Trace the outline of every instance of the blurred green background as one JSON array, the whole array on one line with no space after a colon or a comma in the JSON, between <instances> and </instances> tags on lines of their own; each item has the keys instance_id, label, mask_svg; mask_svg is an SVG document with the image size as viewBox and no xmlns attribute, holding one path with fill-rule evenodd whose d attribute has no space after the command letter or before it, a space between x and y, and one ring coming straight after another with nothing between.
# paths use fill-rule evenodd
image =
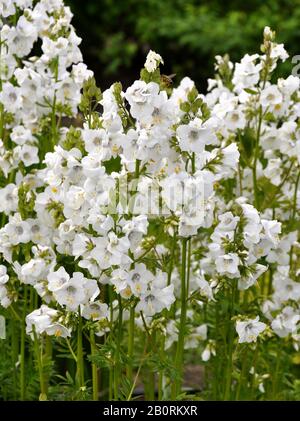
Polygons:
<instances>
[{"instance_id":1,"label":"blurred green background","mask_svg":"<svg viewBox=\"0 0 300 421\"><path fill-rule=\"evenodd\" d=\"M239 60L246 52L251 53L258 51L264 26L268 25L277 32L277 39L285 44L290 55L300 54L300 0L234 0L230 1L214 0L69 0L65 2L70 5L74 14L73 22L79 36L83 37L82 50L85 61L94 72L101 88L106 88L119 79L125 87L137 78L145 60L145 56L150 48L161 54L167 64L162 68L165 74L176 73L175 85L185 74L195 80L202 91L206 91L206 79L214 74L213 66L215 55L229 53L232 60ZM286 75L292 67L290 58L280 70Z\"/></svg>"}]
</instances>

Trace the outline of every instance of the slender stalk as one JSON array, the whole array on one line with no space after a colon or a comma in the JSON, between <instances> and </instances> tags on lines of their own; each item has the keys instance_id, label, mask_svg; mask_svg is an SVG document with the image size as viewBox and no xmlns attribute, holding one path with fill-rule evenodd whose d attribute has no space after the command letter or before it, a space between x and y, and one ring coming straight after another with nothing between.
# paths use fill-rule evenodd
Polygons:
<instances>
[{"instance_id":1,"label":"slender stalk","mask_svg":"<svg viewBox=\"0 0 300 421\"><path fill-rule=\"evenodd\" d=\"M218 388L219 384L218 380L219 364L219 307L217 304L215 307L215 337L216 355L214 360L213 373L213 392L214 400L216 400L218 395Z\"/></svg>"},{"instance_id":2,"label":"slender stalk","mask_svg":"<svg viewBox=\"0 0 300 421\"><path fill-rule=\"evenodd\" d=\"M40 385L40 393L39 400L43 400L41 401L47 400L47 388L45 379L44 374L43 353L43 344L42 339L40 341L35 331L34 332L34 347L35 355L37 363L39 375Z\"/></svg>"},{"instance_id":3,"label":"slender stalk","mask_svg":"<svg viewBox=\"0 0 300 421\"><path fill-rule=\"evenodd\" d=\"M225 378L225 386L224 399L225 401L230 399L231 392L232 374L232 367L233 363L232 359L233 355L234 335L234 326L233 328L231 319L234 313L234 305L236 301L237 285L236 281L234 281L234 282L231 293L231 303L228 321L228 345L227 364L227 368Z\"/></svg>"},{"instance_id":4,"label":"slender stalk","mask_svg":"<svg viewBox=\"0 0 300 421\"><path fill-rule=\"evenodd\" d=\"M129 323L128 338L128 362L126 370L127 377L130 382L134 381L133 380L133 359L134 339L135 319L135 306L131 306L130 309Z\"/></svg>"},{"instance_id":5,"label":"slender stalk","mask_svg":"<svg viewBox=\"0 0 300 421\"><path fill-rule=\"evenodd\" d=\"M114 386L114 396L115 400L119 400L119 393L121 364L120 363L120 355L121 345L122 335L123 313L122 300L120 296L118 295L119 308L118 321L117 341L116 346L116 354L115 365Z\"/></svg>"},{"instance_id":6,"label":"slender stalk","mask_svg":"<svg viewBox=\"0 0 300 421\"><path fill-rule=\"evenodd\" d=\"M114 374L112 369L110 369L109 372L109 399L110 401L113 400L113 388Z\"/></svg>"},{"instance_id":7,"label":"slender stalk","mask_svg":"<svg viewBox=\"0 0 300 421\"><path fill-rule=\"evenodd\" d=\"M295 219L297 207L297 196L299 184L300 178L300 170L299 172L296 180L294 193L293 200L293 201L292 213L291 218L293 222Z\"/></svg>"},{"instance_id":8,"label":"slender stalk","mask_svg":"<svg viewBox=\"0 0 300 421\"><path fill-rule=\"evenodd\" d=\"M92 381L93 399L94 401L98 401L99 395L99 387L98 370L97 365L94 363L91 364L92 368ZM92 356L96 354L97 353L97 349L96 344L94 332L91 329L90 333L90 337L91 353Z\"/></svg>"},{"instance_id":9,"label":"slender stalk","mask_svg":"<svg viewBox=\"0 0 300 421\"><path fill-rule=\"evenodd\" d=\"M143 355L141 359L141 361L134 379L132 386L130 390L130 392L126 400L129 401L130 401L136 385L137 380L139 376L142 366L144 362L147 357L146 352L148 344L148 340L147 340L144 348Z\"/></svg>"},{"instance_id":10,"label":"slender stalk","mask_svg":"<svg viewBox=\"0 0 300 421\"><path fill-rule=\"evenodd\" d=\"M240 393L244 384L244 380L246 380L247 366L247 349L245 349L244 352L242 360L242 364L239 378L236 391L235 400L238 401L240 397Z\"/></svg>"},{"instance_id":11,"label":"slender stalk","mask_svg":"<svg viewBox=\"0 0 300 421\"><path fill-rule=\"evenodd\" d=\"M268 274L269 275L268 284L268 288L267 295L270 296L272 292L273 278L273 270L271 266L270 266Z\"/></svg>"},{"instance_id":12,"label":"slender stalk","mask_svg":"<svg viewBox=\"0 0 300 421\"><path fill-rule=\"evenodd\" d=\"M258 196L257 175L257 165L259 150L259 143L260 139L263 116L262 108L260 105L259 112L259 116L257 132L255 141L254 156L254 161L252 169L253 177L254 198L254 203L256 208L258 209Z\"/></svg>"},{"instance_id":13,"label":"slender stalk","mask_svg":"<svg viewBox=\"0 0 300 421\"><path fill-rule=\"evenodd\" d=\"M191 259L191 239L189 239L188 244L188 251L187 264L186 287L186 293L188 297L190 285L190 277Z\"/></svg>"},{"instance_id":14,"label":"slender stalk","mask_svg":"<svg viewBox=\"0 0 300 421\"><path fill-rule=\"evenodd\" d=\"M252 368L253 366L253 375L251 384L250 395L250 400L253 400L254 395L255 391L255 380L256 370L258 359L258 355L259 345L257 342L256 346L253 359L253 363Z\"/></svg>"},{"instance_id":15,"label":"slender stalk","mask_svg":"<svg viewBox=\"0 0 300 421\"><path fill-rule=\"evenodd\" d=\"M225 384L224 401L229 400L230 398L231 391L232 371L232 365L233 345L233 337L234 337L233 333L233 329L230 325L229 337L228 341L229 341L227 361L227 367L225 379Z\"/></svg>"},{"instance_id":16,"label":"slender stalk","mask_svg":"<svg viewBox=\"0 0 300 421\"><path fill-rule=\"evenodd\" d=\"M14 389L14 397L15 401L17 398L16 394L17 390L17 377L16 364L18 360L19 348L19 337L18 324L16 320L11 319L11 354L13 371Z\"/></svg>"},{"instance_id":17,"label":"slender stalk","mask_svg":"<svg viewBox=\"0 0 300 421\"><path fill-rule=\"evenodd\" d=\"M79 311L78 319L77 340L77 375L80 387L84 387L84 368L83 353L82 332L82 318L80 313Z\"/></svg>"},{"instance_id":18,"label":"slender stalk","mask_svg":"<svg viewBox=\"0 0 300 421\"><path fill-rule=\"evenodd\" d=\"M168 270L168 279L167 284L170 285L171 281L172 274L173 270L175 253L177 242L177 238L176 231L174 231L172 240L171 253Z\"/></svg>"},{"instance_id":19,"label":"slender stalk","mask_svg":"<svg viewBox=\"0 0 300 421\"><path fill-rule=\"evenodd\" d=\"M281 355L282 347L279 346L277 351L276 364L276 365L273 378L272 387L272 400L275 400L277 395L279 380L280 367L281 359Z\"/></svg>"},{"instance_id":20,"label":"slender stalk","mask_svg":"<svg viewBox=\"0 0 300 421\"><path fill-rule=\"evenodd\" d=\"M163 370L160 370L158 376L158 399L160 402L163 398L163 388L164 374ZM164 335L161 335L161 342L159 350L161 360L162 359L164 358L165 346L165 339Z\"/></svg>"},{"instance_id":21,"label":"slender stalk","mask_svg":"<svg viewBox=\"0 0 300 421\"><path fill-rule=\"evenodd\" d=\"M113 335L113 322L114 318L113 299L113 293L112 286L109 286L108 291L109 300L110 316L110 332L109 341L113 339L112 333ZM113 366L114 365L110 364L109 369L109 400L113 400L113 393L114 375Z\"/></svg>"},{"instance_id":22,"label":"slender stalk","mask_svg":"<svg viewBox=\"0 0 300 421\"><path fill-rule=\"evenodd\" d=\"M186 271L187 253L187 247L188 239L184 238L182 241L182 252L181 275L181 309L179 329L175 361L175 366L177 374L177 378L174 384L172 392L172 398L174 399L180 394L182 382L183 363L184 343L186 322L187 302L187 288L186 281L187 275Z\"/></svg>"},{"instance_id":23,"label":"slender stalk","mask_svg":"<svg viewBox=\"0 0 300 421\"><path fill-rule=\"evenodd\" d=\"M70 351L71 354L73 358L77 365L77 358L75 353L72 348L72 347L68 338L66 338L66 342Z\"/></svg>"},{"instance_id":24,"label":"slender stalk","mask_svg":"<svg viewBox=\"0 0 300 421\"><path fill-rule=\"evenodd\" d=\"M47 364L51 364L50 363L52 359L52 340L51 336L47 335L46 334L45 343L45 359ZM50 374L48 370L45 377L45 384L46 394L48 394L48 390L50 378Z\"/></svg>"},{"instance_id":25,"label":"slender stalk","mask_svg":"<svg viewBox=\"0 0 300 421\"><path fill-rule=\"evenodd\" d=\"M24 401L26 397L25 371L25 345L26 339L25 322L27 306L27 286L25 286L24 289L24 297L22 317L21 324L21 329L20 350L20 401Z\"/></svg>"},{"instance_id":26,"label":"slender stalk","mask_svg":"<svg viewBox=\"0 0 300 421\"><path fill-rule=\"evenodd\" d=\"M242 179L243 181L242 173L242 169L240 163L238 165L239 182L239 195L242 196L243 194L243 190Z\"/></svg>"}]
</instances>

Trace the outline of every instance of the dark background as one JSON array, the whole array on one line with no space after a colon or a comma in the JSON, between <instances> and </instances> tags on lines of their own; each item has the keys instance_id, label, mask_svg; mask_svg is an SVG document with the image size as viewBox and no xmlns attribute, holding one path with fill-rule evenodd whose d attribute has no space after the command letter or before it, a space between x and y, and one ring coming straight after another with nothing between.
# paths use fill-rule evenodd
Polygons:
<instances>
[{"instance_id":1,"label":"dark background","mask_svg":"<svg viewBox=\"0 0 300 421\"><path fill-rule=\"evenodd\" d=\"M206 91L206 78L214 76L214 55L229 53L232 60L237 61L246 53L259 52L263 28L268 25L277 32L277 39L286 44L286 48L291 56L300 54L300 0L168 0L66 0L74 14L73 22L79 36L83 39L81 47L85 61L95 73L99 86L103 89L109 87L114 81L121 81L125 87L139 77L139 70L143 66L147 52L150 48L161 54L166 62L162 72L166 74L176 73L175 86L183 76L190 76L198 85L201 91ZM285 77L291 70L292 66L290 58L279 70Z\"/></svg>"}]
</instances>

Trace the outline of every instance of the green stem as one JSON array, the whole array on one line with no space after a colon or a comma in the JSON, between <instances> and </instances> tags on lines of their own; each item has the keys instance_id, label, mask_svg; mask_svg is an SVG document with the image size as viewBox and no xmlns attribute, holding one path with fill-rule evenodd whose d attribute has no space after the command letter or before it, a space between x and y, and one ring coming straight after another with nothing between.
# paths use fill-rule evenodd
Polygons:
<instances>
[{"instance_id":1,"label":"green stem","mask_svg":"<svg viewBox=\"0 0 300 421\"><path fill-rule=\"evenodd\" d=\"M231 303L228 321L228 345L227 364L227 368L225 378L225 384L224 401L229 400L231 393L232 373L232 369L233 363L232 359L233 355L234 335L234 328L232 324L232 317L234 313L234 307L236 300L236 296L238 291L237 288L237 284L235 280L231 292Z\"/></svg>"},{"instance_id":2,"label":"green stem","mask_svg":"<svg viewBox=\"0 0 300 421\"><path fill-rule=\"evenodd\" d=\"M163 370L160 370L158 376L158 399L160 402L163 398L163 386L164 374ZM160 349L159 354L160 352L160 357L161 361L163 361L165 352L165 339L164 335L161 335L161 340Z\"/></svg>"},{"instance_id":3,"label":"green stem","mask_svg":"<svg viewBox=\"0 0 300 421\"><path fill-rule=\"evenodd\" d=\"M279 346L277 352L276 365L273 378L272 387L272 400L276 400L277 391L278 391L279 380L279 376L281 359L281 354L282 348L283 347Z\"/></svg>"},{"instance_id":4,"label":"green stem","mask_svg":"<svg viewBox=\"0 0 300 421\"><path fill-rule=\"evenodd\" d=\"M122 335L123 313L122 300L119 294L118 297L119 306L118 323L117 339L116 348L116 354L115 365L114 386L114 396L115 400L119 400L119 393L121 364L120 363L120 355L121 345Z\"/></svg>"},{"instance_id":5,"label":"green stem","mask_svg":"<svg viewBox=\"0 0 300 421\"><path fill-rule=\"evenodd\" d=\"M43 401L47 400L47 389L46 382L44 377L44 373L43 352L43 348L42 337L40 342L39 339L35 331L34 332L34 349L38 368L40 384L40 393L39 400Z\"/></svg>"},{"instance_id":6,"label":"green stem","mask_svg":"<svg viewBox=\"0 0 300 421\"><path fill-rule=\"evenodd\" d=\"M11 322L11 354L13 371L14 375L13 374L14 380L14 398L16 401L17 397L16 395L17 389L17 377L16 364L18 360L19 348L19 336L18 325L17 321L12 319Z\"/></svg>"},{"instance_id":7,"label":"green stem","mask_svg":"<svg viewBox=\"0 0 300 421\"><path fill-rule=\"evenodd\" d=\"M46 362L49 366L52 360L52 340L51 336L47 335L46 334L45 343L45 356ZM48 390L50 378L50 372L48 371L45 377L45 382L46 394L48 394Z\"/></svg>"},{"instance_id":8,"label":"green stem","mask_svg":"<svg viewBox=\"0 0 300 421\"><path fill-rule=\"evenodd\" d=\"M128 356L127 373L127 377L131 384L133 381L133 359L134 339L135 319L135 306L131 306L130 309L129 323L128 340Z\"/></svg>"},{"instance_id":9,"label":"green stem","mask_svg":"<svg viewBox=\"0 0 300 421\"><path fill-rule=\"evenodd\" d=\"M84 387L84 368L83 353L82 332L82 318L80 313L79 311L78 317L78 321L77 340L77 375L80 387Z\"/></svg>"},{"instance_id":10,"label":"green stem","mask_svg":"<svg viewBox=\"0 0 300 421\"><path fill-rule=\"evenodd\" d=\"M175 253L177 242L177 237L175 229L174 231L172 241L171 249L171 253L168 270L168 279L167 284L170 285L171 281L172 274L173 270Z\"/></svg>"},{"instance_id":11,"label":"green stem","mask_svg":"<svg viewBox=\"0 0 300 421\"><path fill-rule=\"evenodd\" d=\"M27 306L27 286L25 286L24 289L24 297L22 317L21 324L21 330L20 351L20 401L24 401L26 397L25 373L25 353L26 331L26 326L25 322Z\"/></svg>"},{"instance_id":12,"label":"green stem","mask_svg":"<svg viewBox=\"0 0 300 421\"><path fill-rule=\"evenodd\" d=\"M77 365L77 358L75 353L72 348L72 347L68 338L66 338L66 342L70 351L71 354L73 358Z\"/></svg>"},{"instance_id":13,"label":"green stem","mask_svg":"<svg viewBox=\"0 0 300 421\"><path fill-rule=\"evenodd\" d=\"M186 268L187 254L187 247L188 239L184 238L182 241L182 252L181 275L181 309L179 329L175 361L175 367L177 375L177 378L174 384L172 392L172 398L175 399L180 394L182 382L183 363L184 343L186 322L187 302Z\"/></svg>"},{"instance_id":14,"label":"green stem","mask_svg":"<svg viewBox=\"0 0 300 421\"><path fill-rule=\"evenodd\" d=\"M240 397L240 393L243 385L244 385L244 380L246 380L247 366L247 349L245 349L244 352L242 360L242 364L240 374L236 392L235 400L238 401Z\"/></svg>"},{"instance_id":15,"label":"green stem","mask_svg":"<svg viewBox=\"0 0 300 421\"><path fill-rule=\"evenodd\" d=\"M215 305L215 343L216 355L214 359L213 370L213 385L212 389L213 393L213 399L216 400L218 395L218 380L217 382L219 367L219 317L219 309L218 305Z\"/></svg>"},{"instance_id":16,"label":"green stem","mask_svg":"<svg viewBox=\"0 0 300 421\"><path fill-rule=\"evenodd\" d=\"M193 151L192 156L192 161L191 159L192 167L192 174L194 174L196 170L195 161L195 154Z\"/></svg>"},{"instance_id":17,"label":"green stem","mask_svg":"<svg viewBox=\"0 0 300 421\"><path fill-rule=\"evenodd\" d=\"M97 365L94 363L91 364L92 368L92 383L93 395L93 399L94 401L98 401L99 395L99 387L98 370ZM91 329L90 333L90 337L91 353L92 356L96 355L97 351L97 350L94 332Z\"/></svg>"},{"instance_id":18,"label":"green stem","mask_svg":"<svg viewBox=\"0 0 300 421\"><path fill-rule=\"evenodd\" d=\"M187 264L186 287L186 291L187 297L189 294L190 282L190 278L191 260L191 238L188 242L188 257Z\"/></svg>"},{"instance_id":19,"label":"green stem","mask_svg":"<svg viewBox=\"0 0 300 421\"><path fill-rule=\"evenodd\" d=\"M113 340L113 323L114 317L113 298L113 293L112 286L109 286L108 290L108 294L110 313L110 330L109 341ZM113 400L113 393L114 375L114 371L113 360L111 360L111 364L109 366L109 400Z\"/></svg>"},{"instance_id":20,"label":"green stem","mask_svg":"<svg viewBox=\"0 0 300 421\"><path fill-rule=\"evenodd\" d=\"M129 401L130 401L135 388L136 384L137 381L143 364L147 356L146 353L147 348L148 344L148 340L147 339L143 353L143 355L141 359L141 361L134 379L132 386L130 390L130 392L126 400Z\"/></svg>"},{"instance_id":21,"label":"green stem","mask_svg":"<svg viewBox=\"0 0 300 421\"><path fill-rule=\"evenodd\" d=\"M258 196L257 175L257 165L259 150L259 144L261 132L262 121L263 111L262 113L262 108L260 105L259 112L259 119L258 124L257 133L255 141L254 157L254 161L252 170L253 176L254 199L254 203L256 208L258 209Z\"/></svg>"},{"instance_id":22,"label":"green stem","mask_svg":"<svg viewBox=\"0 0 300 421\"><path fill-rule=\"evenodd\" d=\"M256 371L258 359L258 355L259 345L257 342L254 354L252 368L253 366L253 375L251 384L250 395L250 400L254 400L253 399L255 393L255 389Z\"/></svg>"},{"instance_id":23,"label":"green stem","mask_svg":"<svg viewBox=\"0 0 300 421\"><path fill-rule=\"evenodd\" d=\"M241 196L243 195L243 191L242 180L243 179L242 175L242 171L240 163L238 165L239 182L239 195Z\"/></svg>"},{"instance_id":24,"label":"green stem","mask_svg":"<svg viewBox=\"0 0 300 421\"><path fill-rule=\"evenodd\" d=\"M298 189L300 178L300 170L299 172L296 180L294 193L293 200L293 201L292 213L291 218L293 222L295 219L297 208L297 197Z\"/></svg>"}]
</instances>

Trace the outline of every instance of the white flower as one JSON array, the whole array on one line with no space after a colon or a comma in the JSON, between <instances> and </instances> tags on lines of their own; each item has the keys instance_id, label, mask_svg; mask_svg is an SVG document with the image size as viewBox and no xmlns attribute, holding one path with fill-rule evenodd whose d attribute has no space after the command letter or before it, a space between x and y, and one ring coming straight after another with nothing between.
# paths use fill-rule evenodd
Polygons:
<instances>
[{"instance_id":1,"label":"white flower","mask_svg":"<svg viewBox=\"0 0 300 421\"><path fill-rule=\"evenodd\" d=\"M130 243L127 237L126 236L119 238L118 238L116 234L112 232L108 233L108 238L107 251L111 254L110 258L111 264L117 264L115 265L130 263L131 261L130 257L126 255L130 247Z\"/></svg>"},{"instance_id":2,"label":"white flower","mask_svg":"<svg viewBox=\"0 0 300 421\"><path fill-rule=\"evenodd\" d=\"M254 285L256 281L268 268L269 267L260 264L256 264L255 267L254 271L250 271L252 272L247 276L244 276L238 279L238 288L241 290L245 290Z\"/></svg>"},{"instance_id":3,"label":"white flower","mask_svg":"<svg viewBox=\"0 0 300 421\"><path fill-rule=\"evenodd\" d=\"M6 284L9 280L9 276L7 274L7 267L3 265L0 265L0 285L2 285Z\"/></svg>"},{"instance_id":4,"label":"white flower","mask_svg":"<svg viewBox=\"0 0 300 421\"><path fill-rule=\"evenodd\" d=\"M236 109L232 111L231 111L226 114L225 121L226 125L229 130L243 129L244 128L246 123L246 119L244 114L241 110Z\"/></svg>"},{"instance_id":5,"label":"white flower","mask_svg":"<svg viewBox=\"0 0 300 421\"><path fill-rule=\"evenodd\" d=\"M148 118L152 113L154 109L153 101L156 95L158 95L159 89L158 83L151 82L147 84L143 81L135 81L133 85L129 87L126 91L125 96L130 105L130 111L133 117L139 119Z\"/></svg>"},{"instance_id":6,"label":"white flower","mask_svg":"<svg viewBox=\"0 0 300 421\"><path fill-rule=\"evenodd\" d=\"M267 108L271 108L271 110L281 103L283 99L281 94L278 88L274 85L271 85L263 90L262 91L260 96L260 100L262 107Z\"/></svg>"},{"instance_id":7,"label":"white flower","mask_svg":"<svg viewBox=\"0 0 300 421\"><path fill-rule=\"evenodd\" d=\"M179 141L179 145L182 151L185 151L199 153L203 152L205 146L215 142L215 135L207 122L203 123L199 118L196 118L190 122L186 125L180 125L177 129L176 133Z\"/></svg>"},{"instance_id":8,"label":"white flower","mask_svg":"<svg viewBox=\"0 0 300 421\"><path fill-rule=\"evenodd\" d=\"M211 236L212 241L216 242L217 243L221 243L223 238L227 238L231 240L233 239L234 235L234 231L238 223L240 218L236 216L233 215L232 212L227 212L218 216L219 221L220 221L216 228Z\"/></svg>"},{"instance_id":9,"label":"white flower","mask_svg":"<svg viewBox=\"0 0 300 421\"><path fill-rule=\"evenodd\" d=\"M103 149L104 143L107 136L105 130L103 129L94 130L90 129L84 129L82 132L82 136L85 143L85 148L87 152L92 153L101 153Z\"/></svg>"},{"instance_id":10,"label":"white flower","mask_svg":"<svg viewBox=\"0 0 300 421\"><path fill-rule=\"evenodd\" d=\"M147 56L146 61L144 65L147 71L150 73L154 72L161 62L162 64L164 63L162 57L154 51L150 50Z\"/></svg>"},{"instance_id":11,"label":"white flower","mask_svg":"<svg viewBox=\"0 0 300 421\"><path fill-rule=\"evenodd\" d=\"M146 293L148 285L153 279L153 274L149 271L147 269L145 265L146 264L141 263L139 264L135 264L135 267L128 273L129 279L129 284L132 291L135 296L140 297L141 295Z\"/></svg>"},{"instance_id":12,"label":"white flower","mask_svg":"<svg viewBox=\"0 0 300 421\"><path fill-rule=\"evenodd\" d=\"M245 343L256 342L258 335L264 331L266 327L266 323L259 322L259 318L258 316L254 319L249 319L245 321L237 321L236 324L236 330L239 336L239 343Z\"/></svg>"},{"instance_id":13,"label":"white flower","mask_svg":"<svg viewBox=\"0 0 300 421\"><path fill-rule=\"evenodd\" d=\"M70 277L69 275L64 268L65 267L60 267L57 271L49 273L47 278L48 282L48 287L49 291L55 292L58 290L65 284L69 281Z\"/></svg>"},{"instance_id":14,"label":"white flower","mask_svg":"<svg viewBox=\"0 0 300 421\"><path fill-rule=\"evenodd\" d=\"M11 305L12 301L12 299L9 295L8 290L5 286L0 284L0 304L3 308L7 308Z\"/></svg>"},{"instance_id":15,"label":"white flower","mask_svg":"<svg viewBox=\"0 0 300 421\"><path fill-rule=\"evenodd\" d=\"M289 75L287 79L281 79L283 78L278 79L278 87L283 94L289 96L299 89L300 82L298 77L291 75Z\"/></svg>"},{"instance_id":16,"label":"white flower","mask_svg":"<svg viewBox=\"0 0 300 421\"><path fill-rule=\"evenodd\" d=\"M22 98L20 90L20 88L13 86L11 83L7 82L2 85L2 90L0 93L0 101L4 106L6 110L13 113L20 108L21 108L22 104Z\"/></svg>"},{"instance_id":17,"label":"white flower","mask_svg":"<svg viewBox=\"0 0 300 421\"><path fill-rule=\"evenodd\" d=\"M226 275L230 277L239 277L240 273L238 267L238 266L240 262L239 257L234 253L227 253L229 254L222 255L217 257L215 262L216 264L216 270L221 274Z\"/></svg>"},{"instance_id":18,"label":"white flower","mask_svg":"<svg viewBox=\"0 0 300 421\"><path fill-rule=\"evenodd\" d=\"M166 286L166 276L161 272L156 274L155 278L151 284L150 289L144 293L141 294L139 303L137 304L136 311L142 311L147 316L152 316L160 312L165 308L169 310L171 306L175 300L174 293L174 285Z\"/></svg>"},{"instance_id":19,"label":"white flower","mask_svg":"<svg viewBox=\"0 0 300 421\"><path fill-rule=\"evenodd\" d=\"M51 324L45 328L45 332L48 333L46 334L51 336L53 335L57 337L66 338L71 336L71 330L59 323L53 323Z\"/></svg>"},{"instance_id":20,"label":"white flower","mask_svg":"<svg viewBox=\"0 0 300 421\"><path fill-rule=\"evenodd\" d=\"M87 68L87 65L83 63L79 63L72 66L72 76L73 76L76 83L80 85L86 80L92 77L93 76L93 72Z\"/></svg>"},{"instance_id":21,"label":"white flower","mask_svg":"<svg viewBox=\"0 0 300 421\"><path fill-rule=\"evenodd\" d=\"M0 4L0 15L6 18L10 16L15 14L15 5L13 1L9 0L3 0Z\"/></svg>"},{"instance_id":22,"label":"white flower","mask_svg":"<svg viewBox=\"0 0 300 421\"><path fill-rule=\"evenodd\" d=\"M239 92L243 89L247 88L251 88L258 83L259 79L259 73L262 67L261 63L255 64L255 63L259 56L257 54L251 55L246 54L240 62L235 65L235 69L232 81L235 86L237 91Z\"/></svg>"},{"instance_id":23,"label":"white flower","mask_svg":"<svg viewBox=\"0 0 300 421\"><path fill-rule=\"evenodd\" d=\"M144 215L140 215L136 217L133 217L130 221L126 222L122 229L122 230L128 237L129 242L130 240L130 249L133 253L135 251L143 237L143 235L147 233L148 221L148 217Z\"/></svg>"},{"instance_id":24,"label":"white flower","mask_svg":"<svg viewBox=\"0 0 300 421\"><path fill-rule=\"evenodd\" d=\"M4 188L0 189L0 212L4 212L7 216L8 215L12 212L16 211L18 207L18 190L15 184L7 184Z\"/></svg>"},{"instance_id":25,"label":"white flower","mask_svg":"<svg viewBox=\"0 0 300 421\"><path fill-rule=\"evenodd\" d=\"M275 220L271 220L271 221L263 219L261 221L263 228L262 239L268 240L272 245L274 247L278 246L279 240L279 235L281 232L281 223Z\"/></svg>"},{"instance_id":26,"label":"white flower","mask_svg":"<svg viewBox=\"0 0 300 421\"><path fill-rule=\"evenodd\" d=\"M52 324L54 319L58 316L58 311L47 306L43 304L39 309L35 310L26 316L26 333L33 336L33 331L37 334L41 334L46 331L47 328ZM33 329L34 326L34 330Z\"/></svg>"},{"instance_id":27,"label":"white flower","mask_svg":"<svg viewBox=\"0 0 300 421\"><path fill-rule=\"evenodd\" d=\"M63 284L61 288L57 289L54 293L54 295L59 304L66 307L69 311L77 311L80 304L84 303L86 297L84 289L85 279L81 272L74 272L72 278Z\"/></svg>"},{"instance_id":28,"label":"white flower","mask_svg":"<svg viewBox=\"0 0 300 421\"><path fill-rule=\"evenodd\" d=\"M281 175L282 171L281 167L282 163L281 159L277 159L273 158L268 160L268 164L266 168L263 171L264 174L266 178L268 178L270 182L276 186L279 186L281 182Z\"/></svg>"},{"instance_id":29,"label":"white flower","mask_svg":"<svg viewBox=\"0 0 300 421\"><path fill-rule=\"evenodd\" d=\"M12 245L16 245L20 243L26 243L30 241L30 226L27 222L22 220L19 214L15 214L13 218L11 218L9 222L4 228L5 231L9 238L9 240Z\"/></svg>"},{"instance_id":30,"label":"white flower","mask_svg":"<svg viewBox=\"0 0 300 421\"><path fill-rule=\"evenodd\" d=\"M37 164L39 161L38 152L38 148L34 146L32 146L25 144L26 145L15 147L14 152L20 160L24 163L25 167L32 166L30 165Z\"/></svg>"},{"instance_id":31,"label":"white flower","mask_svg":"<svg viewBox=\"0 0 300 421\"><path fill-rule=\"evenodd\" d=\"M34 140L34 138L32 134L30 129L26 129L25 127L20 125L21 126L15 126L12 131L11 136L12 141L18 145L23 145L28 142L33 142Z\"/></svg>"},{"instance_id":32,"label":"white flower","mask_svg":"<svg viewBox=\"0 0 300 421\"><path fill-rule=\"evenodd\" d=\"M20 277L19 275L20 280L26 284L30 284L35 286L38 281L43 279L47 271L47 264L45 260L41 258L35 258L33 259L32 259L28 262L22 265L21 270Z\"/></svg>"},{"instance_id":33,"label":"white flower","mask_svg":"<svg viewBox=\"0 0 300 421\"><path fill-rule=\"evenodd\" d=\"M66 195L66 205L73 210L78 210L83 204L85 200L85 192L83 188L76 186L71 186Z\"/></svg>"},{"instance_id":34,"label":"white flower","mask_svg":"<svg viewBox=\"0 0 300 421\"><path fill-rule=\"evenodd\" d=\"M280 337L285 337L292 333L296 333L297 329L297 326L300 319L300 316L299 311L297 311L290 306L285 306L281 313L277 315L275 319L272 321L271 326L275 333Z\"/></svg>"},{"instance_id":35,"label":"white flower","mask_svg":"<svg viewBox=\"0 0 300 421\"><path fill-rule=\"evenodd\" d=\"M274 59L280 59L283 61L285 61L289 56L286 50L285 49L283 44L273 44L271 51L271 58Z\"/></svg>"},{"instance_id":36,"label":"white flower","mask_svg":"<svg viewBox=\"0 0 300 421\"><path fill-rule=\"evenodd\" d=\"M99 302L100 301L94 301L96 302L89 303L83 306L82 311L82 315L85 319L97 321L105 319L109 317L109 309L107 304Z\"/></svg>"},{"instance_id":37,"label":"white flower","mask_svg":"<svg viewBox=\"0 0 300 421\"><path fill-rule=\"evenodd\" d=\"M201 355L202 361L206 362L210 360L211 355L215 356L216 355L215 342L211 340L210 340L207 345L203 351Z\"/></svg>"},{"instance_id":38,"label":"white flower","mask_svg":"<svg viewBox=\"0 0 300 421\"><path fill-rule=\"evenodd\" d=\"M207 298L209 300L207 301L213 300L213 290L211 284L205 280L206 279L202 276L197 276L195 279L195 281L200 290L200 295Z\"/></svg>"}]
</instances>

